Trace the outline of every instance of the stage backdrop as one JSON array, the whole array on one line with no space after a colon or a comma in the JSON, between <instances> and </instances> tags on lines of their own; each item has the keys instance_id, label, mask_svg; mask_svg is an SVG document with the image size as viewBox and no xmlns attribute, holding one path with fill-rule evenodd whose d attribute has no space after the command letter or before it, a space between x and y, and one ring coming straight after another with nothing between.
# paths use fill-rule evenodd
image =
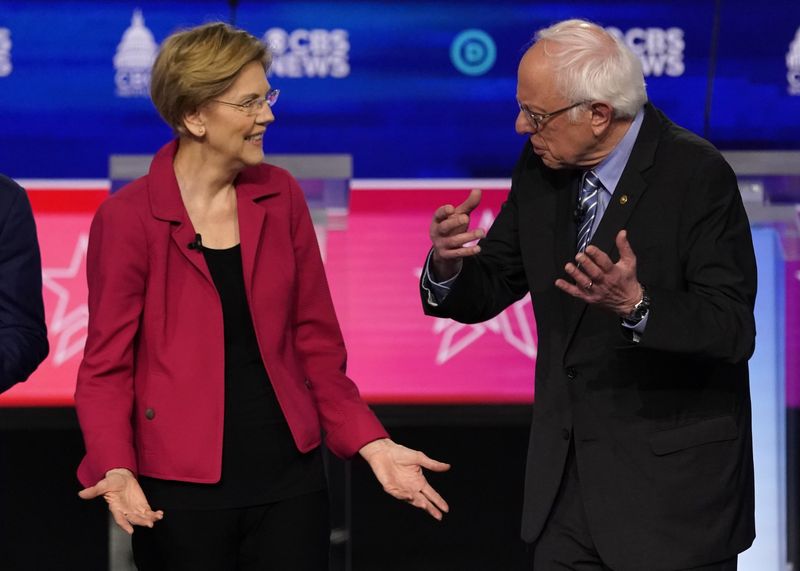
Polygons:
<instances>
[{"instance_id":1,"label":"stage backdrop","mask_svg":"<svg viewBox=\"0 0 800 571\"><path fill-rule=\"evenodd\" d=\"M473 215L473 225L488 229L507 193L509 180L476 180L354 181L348 216L336 225L316 228L324 245L326 269L334 301L349 352L348 370L367 399L375 403L527 403L533 400L533 374L537 352L537 335L529 296L523 299L490 321L470 326L422 315L417 283L430 243L427 232L433 210L441 204L462 202L472 187L479 186L484 190L483 200ZM48 358L28 382L18 385L0 397L0 406L71 405L77 369L85 340L87 321L85 263L89 224L96 206L107 196L108 188L88 181L58 182L30 181L30 196L35 211L42 253L44 297L51 350ZM790 380L798 377L796 351L787 351L787 361L774 362L784 349L800 347L796 318L799 280L795 261L785 266L780 249L772 248L772 241L755 240L760 263L759 298L788 300L790 304L759 305L757 315L759 338L753 365L753 387L783 385L784 367ZM789 394L789 405L797 406L797 387L792 385ZM781 331L772 336L764 333L781 323ZM756 236L776 233L763 226ZM777 268L785 278L777 279L769 268Z\"/></svg>"},{"instance_id":2,"label":"stage backdrop","mask_svg":"<svg viewBox=\"0 0 800 571\"><path fill-rule=\"evenodd\" d=\"M721 147L800 148L800 2L789 0L755 3L742 0L653 0L646 3L512 0L404 1L241 1L233 14L227 1L179 0L102 1L98 0L0 0L0 171L16 178L106 178L109 154L152 153L170 136L148 99L150 68L162 40L176 29L218 19L231 20L268 42L275 53L270 82L283 91L266 143L269 153L352 153L356 177L508 177L522 142L514 132L516 64L533 31L563 18L586 16L619 34L642 59L651 99L680 124L709 137Z\"/></svg>"}]
</instances>

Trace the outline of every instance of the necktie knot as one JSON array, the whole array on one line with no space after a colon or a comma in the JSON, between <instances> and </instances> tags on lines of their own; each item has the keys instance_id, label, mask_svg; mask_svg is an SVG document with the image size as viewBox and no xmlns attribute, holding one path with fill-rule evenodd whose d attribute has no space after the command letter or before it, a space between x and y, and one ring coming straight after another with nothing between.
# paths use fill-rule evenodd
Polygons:
<instances>
[{"instance_id":1,"label":"necktie knot","mask_svg":"<svg viewBox=\"0 0 800 571\"><path fill-rule=\"evenodd\" d=\"M578 209L582 214L577 237L578 252L583 252L588 245L590 240L597 209L598 193L602 185L600 181L593 171L587 171L584 176L580 191Z\"/></svg>"}]
</instances>

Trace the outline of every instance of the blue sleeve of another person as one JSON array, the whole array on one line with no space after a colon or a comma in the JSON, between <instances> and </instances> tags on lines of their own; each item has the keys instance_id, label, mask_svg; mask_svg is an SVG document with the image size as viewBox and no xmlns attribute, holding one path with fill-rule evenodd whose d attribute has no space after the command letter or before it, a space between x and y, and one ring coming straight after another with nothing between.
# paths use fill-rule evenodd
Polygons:
<instances>
[{"instance_id":1,"label":"blue sleeve of another person","mask_svg":"<svg viewBox=\"0 0 800 571\"><path fill-rule=\"evenodd\" d=\"M30 204L24 189L7 177L0 175L0 393L18 382L26 380L47 355L49 350L43 306L41 262L35 224Z\"/></svg>"}]
</instances>

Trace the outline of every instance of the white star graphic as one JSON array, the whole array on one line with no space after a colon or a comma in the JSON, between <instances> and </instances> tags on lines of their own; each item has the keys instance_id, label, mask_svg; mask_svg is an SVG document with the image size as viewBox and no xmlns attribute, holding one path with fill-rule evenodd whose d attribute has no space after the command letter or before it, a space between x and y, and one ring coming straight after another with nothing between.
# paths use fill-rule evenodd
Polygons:
<instances>
[{"instance_id":1,"label":"white star graphic","mask_svg":"<svg viewBox=\"0 0 800 571\"><path fill-rule=\"evenodd\" d=\"M446 362L475 342L487 332L501 335L506 342L532 360L537 356L537 346L533 334L528 308L532 302L529 294L495 317L485 322L478 324L463 324L447 319L437 318L433 327L433 332L437 334L444 332L436 356L436 363L440 365ZM515 322L517 331L513 326Z\"/></svg>"},{"instance_id":2,"label":"white star graphic","mask_svg":"<svg viewBox=\"0 0 800 571\"><path fill-rule=\"evenodd\" d=\"M532 302L529 293L524 298L513 304L495 317L485 322L477 324L462 324L449 319L441 318L434 318L433 331L436 335L443 333L436 357L436 363L440 365L448 361L468 347L488 332L501 335L506 342L532 360L537 356L537 344L533 334L534 328L532 320L532 313L529 307ZM487 209L482 212L478 226L485 229L490 227L494 220L494 214ZM415 276L419 279L422 273L422 267L414 270Z\"/></svg>"},{"instance_id":3,"label":"white star graphic","mask_svg":"<svg viewBox=\"0 0 800 571\"><path fill-rule=\"evenodd\" d=\"M71 292L59 282L58 279L74 279L83 265L88 245L88 234L83 233L78 236L68 268L46 268L42 269L43 286L55 294L58 298L55 309L48 325L50 337L57 337L52 358L54 366L60 366L82 351L86 340L86 330L88 323L88 306L86 301L69 310Z\"/></svg>"}]
</instances>

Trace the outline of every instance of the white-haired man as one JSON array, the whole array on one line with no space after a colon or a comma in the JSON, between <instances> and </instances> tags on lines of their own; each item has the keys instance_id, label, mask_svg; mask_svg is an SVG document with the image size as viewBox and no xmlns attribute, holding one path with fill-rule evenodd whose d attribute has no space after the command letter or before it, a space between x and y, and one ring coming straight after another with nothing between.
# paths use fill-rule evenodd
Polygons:
<instances>
[{"instance_id":1,"label":"white-haired man","mask_svg":"<svg viewBox=\"0 0 800 571\"><path fill-rule=\"evenodd\" d=\"M531 292L539 337L535 400L528 458L522 528L523 539L532 545L533 569L611 569L618 571L734 570L738 556L754 539L753 475L748 360L754 348L755 261L749 225L731 168L712 145L674 124L648 102L640 62L628 48L600 27L581 20L567 20L540 31L519 64L517 131L528 139L515 170L509 196L488 234L476 245L464 245L483 236L482 229L469 230L469 215L481 198L476 190L459 206L446 205L436 210L430 231L433 245L420 286L426 313L467 322L484 321Z\"/></svg>"}]
</instances>

